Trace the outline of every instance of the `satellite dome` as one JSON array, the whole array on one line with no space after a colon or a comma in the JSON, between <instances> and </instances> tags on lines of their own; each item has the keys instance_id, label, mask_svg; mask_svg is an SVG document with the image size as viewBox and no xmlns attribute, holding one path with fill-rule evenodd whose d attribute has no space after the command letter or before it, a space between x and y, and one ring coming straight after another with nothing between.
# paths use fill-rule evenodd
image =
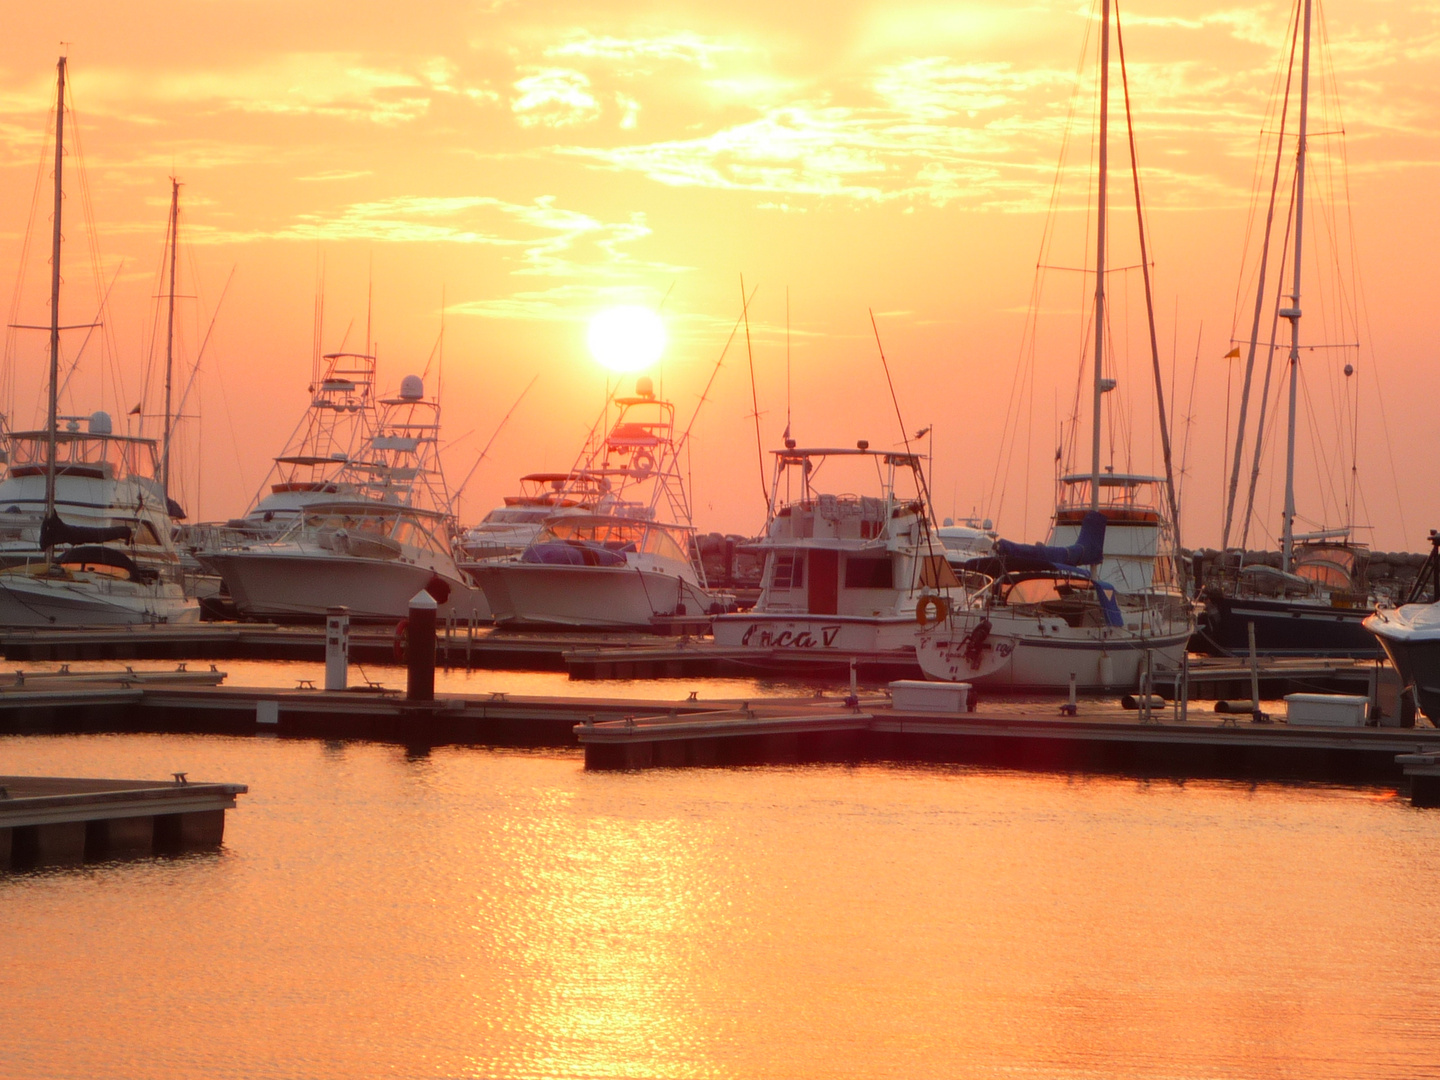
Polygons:
<instances>
[{"instance_id":1,"label":"satellite dome","mask_svg":"<svg viewBox=\"0 0 1440 1080\"><path fill-rule=\"evenodd\" d=\"M653 383L650 377L642 376L637 379L637 393L639 397L646 398L654 398L654 393Z\"/></svg>"},{"instance_id":2,"label":"satellite dome","mask_svg":"<svg viewBox=\"0 0 1440 1080\"><path fill-rule=\"evenodd\" d=\"M402 379L400 387L400 397L405 400L414 401L422 399L424 395L423 379L416 375L407 375Z\"/></svg>"},{"instance_id":3,"label":"satellite dome","mask_svg":"<svg viewBox=\"0 0 1440 1080\"><path fill-rule=\"evenodd\" d=\"M112 419L108 412L102 411L95 412L89 417L88 426L89 433L93 435L111 435L113 430Z\"/></svg>"}]
</instances>

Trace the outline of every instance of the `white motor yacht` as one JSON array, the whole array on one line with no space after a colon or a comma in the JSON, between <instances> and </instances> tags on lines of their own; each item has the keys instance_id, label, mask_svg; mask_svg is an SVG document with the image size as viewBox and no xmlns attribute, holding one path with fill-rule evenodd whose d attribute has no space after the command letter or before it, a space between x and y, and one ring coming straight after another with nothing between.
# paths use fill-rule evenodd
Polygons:
<instances>
[{"instance_id":1,"label":"white motor yacht","mask_svg":"<svg viewBox=\"0 0 1440 1080\"><path fill-rule=\"evenodd\" d=\"M695 545L687 492L681 475L673 404L656 397L649 377L639 378L635 396L615 399L620 411L612 427L597 430L557 497L582 501L584 491L605 484L605 498L593 513L552 515L521 554L475 565L471 573L484 591L497 626L662 630L678 619L694 619L723 609L730 599L708 590Z\"/></svg>"},{"instance_id":2,"label":"white motor yacht","mask_svg":"<svg viewBox=\"0 0 1440 1080\"><path fill-rule=\"evenodd\" d=\"M718 616L713 623L716 645L755 650L757 660L791 652L913 665L919 632L925 621L954 606L963 606L968 596L948 563L946 551L927 516L920 456L915 454L871 449L863 440L854 448L799 448L791 440L777 452L765 533L756 546L766 553L759 598L752 611ZM833 494L818 485L854 486L856 477L832 475L849 464L862 482L878 483L879 495Z\"/></svg>"},{"instance_id":3,"label":"white motor yacht","mask_svg":"<svg viewBox=\"0 0 1440 1080\"><path fill-rule=\"evenodd\" d=\"M463 576L454 559L449 502L438 458L439 403L425 398L421 378L407 375L398 396L381 402L384 410L371 437L332 478L339 497L307 500L277 537L239 535L199 553L200 560L221 575L236 606L246 617L285 620L322 619L330 607L346 606L357 620L396 621L407 616L409 600L424 587L440 602L440 617L464 621L489 618L482 594Z\"/></svg>"}]
</instances>

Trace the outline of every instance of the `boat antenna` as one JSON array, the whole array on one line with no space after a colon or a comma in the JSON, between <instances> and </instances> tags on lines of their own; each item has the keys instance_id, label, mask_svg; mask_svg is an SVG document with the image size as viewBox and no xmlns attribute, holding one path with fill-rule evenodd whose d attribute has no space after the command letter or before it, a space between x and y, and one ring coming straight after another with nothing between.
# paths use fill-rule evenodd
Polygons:
<instances>
[{"instance_id":1,"label":"boat antenna","mask_svg":"<svg viewBox=\"0 0 1440 1080\"><path fill-rule=\"evenodd\" d=\"M1101 468L1101 438L1103 382L1106 257L1106 218L1107 208L1110 0L1101 0L1102 11L1097 202L1097 245L1095 305L1095 332L1093 390L1091 488L1091 509L1098 511Z\"/></svg>"},{"instance_id":2,"label":"boat antenna","mask_svg":"<svg viewBox=\"0 0 1440 1080\"><path fill-rule=\"evenodd\" d=\"M750 383L752 394L752 413L755 428L757 451L757 463L764 502L768 508L770 497L766 484L764 454L760 425L760 413L758 407L758 394L756 386L755 371L748 316L748 306L742 273L740 280L742 307L742 316L744 320L747 354L749 361Z\"/></svg>"},{"instance_id":3,"label":"boat antenna","mask_svg":"<svg viewBox=\"0 0 1440 1080\"><path fill-rule=\"evenodd\" d=\"M458 503L459 499L478 469L480 465L485 459L494 443L539 377L537 374L530 381L501 420L462 482L454 491L451 498L452 506Z\"/></svg>"},{"instance_id":4,"label":"boat antenna","mask_svg":"<svg viewBox=\"0 0 1440 1080\"><path fill-rule=\"evenodd\" d=\"M1138 165L1123 42L1119 3L1115 1L1116 40L1121 71L1139 243L1153 370L1165 469L1166 488L1176 551L1181 549L1179 511L1174 476L1171 437L1166 408L1163 380L1159 357L1148 249L1138 173Z\"/></svg>"},{"instance_id":5,"label":"boat antenna","mask_svg":"<svg viewBox=\"0 0 1440 1080\"><path fill-rule=\"evenodd\" d=\"M173 428L172 405L173 379L173 356L177 258L178 248L178 199L180 183L172 174L172 196L170 209L169 236L170 243L165 382L165 411L163 421L163 430L161 468L161 487L168 511L170 499L171 453Z\"/></svg>"},{"instance_id":6,"label":"boat antenna","mask_svg":"<svg viewBox=\"0 0 1440 1080\"><path fill-rule=\"evenodd\" d=\"M1312 1L1304 0L1304 17L1300 109L1297 150L1293 271L1293 287L1290 296L1291 305L1276 314L1288 320L1291 328L1289 358L1290 371L1286 477L1281 548L1281 568L1285 573L1290 571L1293 540L1295 509L1294 476L1299 359L1299 337L1305 171L1307 144L1308 101Z\"/></svg>"},{"instance_id":7,"label":"boat antenna","mask_svg":"<svg viewBox=\"0 0 1440 1080\"><path fill-rule=\"evenodd\" d=\"M373 356L375 352L371 335L371 326L373 307L373 251L369 256L367 275L367 318L364 353Z\"/></svg>"},{"instance_id":8,"label":"boat antenna","mask_svg":"<svg viewBox=\"0 0 1440 1080\"><path fill-rule=\"evenodd\" d=\"M63 55L58 60L52 247L51 310L47 432L45 502L44 520L47 525L55 515L58 409L58 380L60 329L59 314L61 275L61 252L63 193L62 178L63 162L64 100L67 58ZM49 530L42 527L42 545L48 550L54 544L45 545Z\"/></svg>"},{"instance_id":9,"label":"boat antenna","mask_svg":"<svg viewBox=\"0 0 1440 1080\"><path fill-rule=\"evenodd\" d=\"M190 377L175 409L176 417L183 415L190 395L200 371L200 367L219 314L227 296L236 271L236 265L233 264L199 347Z\"/></svg>"},{"instance_id":10,"label":"boat antenna","mask_svg":"<svg viewBox=\"0 0 1440 1080\"><path fill-rule=\"evenodd\" d=\"M721 351L689 422L676 447L676 456L686 446L702 407L707 402L711 390L729 349L741 327L744 316L742 311L742 315L738 317ZM751 291L747 303L752 300L758 289L758 285Z\"/></svg>"},{"instance_id":11,"label":"boat antenna","mask_svg":"<svg viewBox=\"0 0 1440 1080\"><path fill-rule=\"evenodd\" d=\"M786 291L786 423L784 437L788 439L791 435L791 336L790 313L790 289L787 284Z\"/></svg>"}]
</instances>

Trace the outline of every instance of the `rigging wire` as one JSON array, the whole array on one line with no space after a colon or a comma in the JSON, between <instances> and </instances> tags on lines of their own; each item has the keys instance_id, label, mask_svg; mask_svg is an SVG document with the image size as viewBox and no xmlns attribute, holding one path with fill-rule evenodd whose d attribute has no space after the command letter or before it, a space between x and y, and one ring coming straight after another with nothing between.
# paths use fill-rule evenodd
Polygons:
<instances>
[{"instance_id":1,"label":"rigging wire","mask_svg":"<svg viewBox=\"0 0 1440 1080\"><path fill-rule=\"evenodd\" d=\"M766 484L764 453L760 422L760 412L758 408L758 393L756 385L755 370L748 315L749 304L746 298L743 273L740 277L740 291L742 303L742 316L744 320L747 355L749 363L750 385L752 396L752 413L755 429L758 469L763 501L768 506L771 500Z\"/></svg>"}]
</instances>

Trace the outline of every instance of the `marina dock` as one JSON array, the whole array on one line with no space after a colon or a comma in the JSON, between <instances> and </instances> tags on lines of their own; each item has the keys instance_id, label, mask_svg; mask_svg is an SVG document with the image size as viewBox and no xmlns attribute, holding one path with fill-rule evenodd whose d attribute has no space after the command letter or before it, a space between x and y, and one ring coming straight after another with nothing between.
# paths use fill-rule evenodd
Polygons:
<instances>
[{"instance_id":1,"label":"marina dock","mask_svg":"<svg viewBox=\"0 0 1440 1080\"><path fill-rule=\"evenodd\" d=\"M96 860L179 852L218 846L223 840L225 811L236 806L235 797L249 790L242 784L189 782L184 773L176 773L171 781L121 780L15 776L0 776L0 869L70 864Z\"/></svg>"},{"instance_id":2,"label":"marina dock","mask_svg":"<svg viewBox=\"0 0 1440 1080\"><path fill-rule=\"evenodd\" d=\"M25 678L23 687L0 685L0 734L99 732L205 733L238 736L376 740L417 748L450 745L581 748L587 768L600 770L807 762L911 761L968 763L1025 769L1185 777L1318 780L1403 785L1407 768L1396 755L1440 755L1440 731L1433 728L1302 726L1275 720L1262 723L1193 703L1184 714L1171 702L1143 714L1109 699L1080 699L1074 716L1062 715L1060 699L983 697L973 712L946 713L896 706L886 694L754 700L701 700L698 694L667 701L595 697L436 694L434 701L408 701L397 692L371 687L337 691L235 687L176 679L191 672L159 673L149 680L125 671L106 681Z\"/></svg>"},{"instance_id":3,"label":"marina dock","mask_svg":"<svg viewBox=\"0 0 1440 1080\"><path fill-rule=\"evenodd\" d=\"M503 631L487 627L454 623L441 626L436 639L436 665L456 669L565 671L575 680L741 677L768 675L805 683L848 680L851 656L818 650L726 648L707 637L667 637L644 633L554 633ZM0 654L9 662L92 660L325 660L324 626L284 626L262 623L205 623L197 625L0 630ZM1277 698L1292 692L1382 694L1392 669L1377 660L1260 657L1257 666L1262 698ZM1250 697L1251 668L1247 658L1190 658L1189 696L1208 699ZM362 664L397 664L394 633L389 627L351 626L348 655ZM924 676L911 654L880 652L855 656L857 678L868 683ZM1177 697L1179 672L1156 671L1156 691Z\"/></svg>"}]
</instances>

